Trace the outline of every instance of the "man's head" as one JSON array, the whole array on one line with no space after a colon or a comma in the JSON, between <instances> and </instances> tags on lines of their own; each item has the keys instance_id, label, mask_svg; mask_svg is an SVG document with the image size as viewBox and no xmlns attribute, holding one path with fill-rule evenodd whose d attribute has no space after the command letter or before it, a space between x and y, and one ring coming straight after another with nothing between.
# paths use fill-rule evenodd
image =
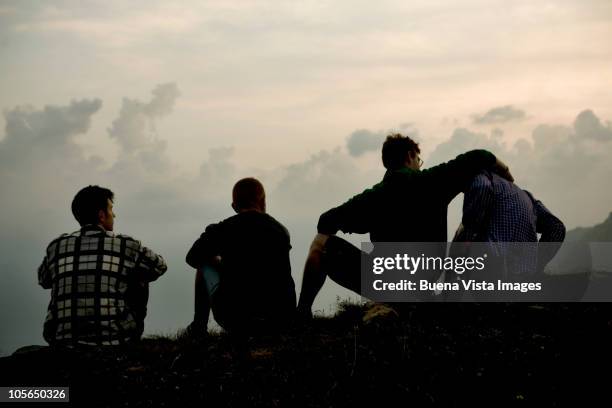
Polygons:
<instances>
[{"instance_id":1,"label":"man's head","mask_svg":"<svg viewBox=\"0 0 612 408\"><path fill-rule=\"evenodd\" d=\"M113 229L115 215L113 211L113 202L114 194L110 189L91 185L82 189L77 193L72 202L72 213L81 226L92 224L102 226L105 230L112 231Z\"/></svg>"},{"instance_id":2,"label":"man's head","mask_svg":"<svg viewBox=\"0 0 612 408\"><path fill-rule=\"evenodd\" d=\"M232 203L232 207L237 213L250 210L262 212L266 211L265 193L263 185L256 178L245 178L240 180L234 185L232 193L233 202Z\"/></svg>"},{"instance_id":3,"label":"man's head","mask_svg":"<svg viewBox=\"0 0 612 408\"><path fill-rule=\"evenodd\" d=\"M383 165L389 170L396 170L405 167L411 168L416 170L420 169L422 162L420 158L420 149L418 143L417 143L409 137L398 133L388 135L382 147L382 157Z\"/></svg>"}]
</instances>

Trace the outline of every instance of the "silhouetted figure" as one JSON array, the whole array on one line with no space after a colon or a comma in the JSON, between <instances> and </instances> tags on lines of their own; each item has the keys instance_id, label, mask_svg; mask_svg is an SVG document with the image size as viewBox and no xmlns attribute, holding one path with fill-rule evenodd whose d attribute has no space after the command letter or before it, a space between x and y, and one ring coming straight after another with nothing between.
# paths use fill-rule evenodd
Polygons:
<instances>
[{"instance_id":1,"label":"silhouetted figure","mask_svg":"<svg viewBox=\"0 0 612 408\"><path fill-rule=\"evenodd\" d=\"M508 168L491 153L484 150L474 150L458 156L454 160L421 171L420 147L409 137L395 134L387 137L382 148L382 161L387 171L382 181L339 206L321 214L317 227L318 233L311 246L304 270L303 280L298 309L301 315L310 315L313 301L323 284L327 275L342 286L359 293L361 285L360 270L360 250L342 239L333 235L340 231L347 233L369 233L372 242L447 242L447 207L454 197L463 191L472 178L483 170L493 170L512 181Z\"/></svg>"},{"instance_id":2,"label":"silhouetted figure","mask_svg":"<svg viewBox=\"0 0 612 408\"><path fill-rule=\"evenodd\" d=\"M475 177L465 191L462 220L454 238L454 242L478 242L501 243L492 247L501 251L500 256L508 255L507 250L517 250L521 253L506 259L506 264L513 274L522 275L532 275L543 272L544 268L557 253L565 237L566 230L564 224L530 193L496 174L484 172ZM548 243L538 249L538 245L521 245L510 248L502 243L533 243L537 242Z\"/></svg>"},{"instance_id":3,"label":"silhouetted figure","mask_svg":"<svg viewBox=\"0 0 612 408\"><path fill-rule=\"evenodd\" d=\"M193 245L186 257L187 263L196 269L195 310L194 321L189 328L190 333L205 335L211 307L215 319L226 331L237 333L251 333L272 331L288 323L293 316L296 302L295 287L291 272L289 253L291 248L289 234L286 228L266 212L265 192L262 184L254 178L245 178L235 184L232 194L232 207L237 214L218 223L209 225Z\"/></svg>"},{"instance_id":4,"label":"silhouetted figure","mask_svg":"<svg viewBox=\"0 0 612 408\"><path fill-rule=\"evenodd\" d=\"M137 341L143 333L148 297L148 284L163 274L167 269L164 259L129 236L114 233L113 191L97 186L88 186L78 192L72 201L72 213L81 226L79 231L62 235L51 242L47 248L46 255L38 270L39 284L46 289L51 289L51 298L44 327L44 338L50 345L77 344L100 345L117 345Z\"/></svg>"},{"instance_id":5,"label":"silhouetted figure","mask_svg":"<svg viewBox=\"0 0 612 408\"><path fill-rule=\"evenodd\" d=\"M495 174L485 171L475 177L466 188L464 197L462 221L456 232L450 252L451 257L475 257L487 254L487 266L483 271L473 270L459 275L449 271L445 275L445 281L476 279L492 282L499 280L503 282L539 282L548 288L545 283L544 268L552 259L559 250L565 237L565 225L527 191ZM479 300L545 300L544 290L531 293L497 291L489 292L472 291L472 296ZM459 300L462 294L458 292L454 294L448 294L447 300Z\"/></svg>"}]
</instances>

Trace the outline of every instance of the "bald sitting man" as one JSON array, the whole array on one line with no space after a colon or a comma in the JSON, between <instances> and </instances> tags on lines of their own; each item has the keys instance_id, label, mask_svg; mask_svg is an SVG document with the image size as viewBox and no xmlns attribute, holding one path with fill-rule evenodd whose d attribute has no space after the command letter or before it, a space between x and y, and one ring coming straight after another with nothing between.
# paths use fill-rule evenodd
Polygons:
<instances>
[{"instance_id":1,"label":"bald sitting man","mask_svg":"<svg viewBox=\"0 0 612 408\"><path fill-rule=\"evenodd\" d=\"M291 273L289 254L291 248L289 233L283 225L266 213L266 200L264 186L255 178L243 178L236 183L232 192L232 207L237 214L216 224L209 225L193 245L186 257L186 262L196 270L195 311L194 320L188 331L196 335L205 335L209 313L211 307L215 319L226 331L243 333L266 332L284 326L294 315L296 303L295 285Z\"/></svg>"}]
</instances>

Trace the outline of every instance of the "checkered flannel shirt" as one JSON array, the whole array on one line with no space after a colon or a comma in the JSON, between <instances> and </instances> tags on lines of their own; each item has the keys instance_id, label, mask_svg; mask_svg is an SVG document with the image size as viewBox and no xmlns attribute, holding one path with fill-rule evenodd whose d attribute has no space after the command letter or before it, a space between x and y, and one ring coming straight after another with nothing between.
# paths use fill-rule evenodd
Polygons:
<instances>
[{"instance_id":1,"label":"checkered flannel shirt","mask_svg":"<svg viewBox=\"0 0 612 408\"><path fill-rule=\"evenodd\" d=\"M516 243L541 242L562 243L565 237L565 228L562 222L549 211L541 202L537 200L527 191L493 173L484 172L475 177L465 193L463 206L462 229L458 232L455 241L464 241L500 243ZM554 256L558 247L553 245L544 246L538 255L538 245L505 245L493 247L506 256L510 253L514 254L513 269L518 273L535 273L537 261L544 265ZM538 241L538 233L542 235Z\"/></svg>"},{"instance_id":2,"label":"checkered flannel shirt","mask_svg":"<svg viewBox=\"0 0 612 408\"><path fill-rule=\"evenodd\" d=\"M39 284L46 289L51 289L51 297L45 322L44 337L50 343L57 343L101 345L119 345L139 338L142 332L144 315L136 312L134 305L138 300L130 298L134 288L146 286L164 273L167 269L164 259L131 237L114 233L93 225L88 225L70 234L64 234L51 242L47 248L46 255L38 270ZM146 311L146 297L142 306Z\"/></svg>"}]
</instances>

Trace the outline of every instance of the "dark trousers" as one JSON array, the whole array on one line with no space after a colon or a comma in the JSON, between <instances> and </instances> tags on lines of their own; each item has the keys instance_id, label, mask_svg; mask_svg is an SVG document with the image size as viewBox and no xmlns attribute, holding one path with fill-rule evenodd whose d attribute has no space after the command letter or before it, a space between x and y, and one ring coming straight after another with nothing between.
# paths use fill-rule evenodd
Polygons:
<instances>
[{"instance_id":1,"label":"dark trousers","mask_svg":"<svg viewBox=\"0 0 612 408\"><path fill-rule=\"evenodd\" d=\"M324 245L321 261L321 269L326 275L339 285L360 295L362 294L361 287L361 263L362 251L351 243L337 236L330 236Z\"/></svg>"},{"instance_id":2,"label":"dark trousers","mask_svg":"<svg viewBox=\"0 0 612 408\"><path fill-rule=\"evenodd\" d=\"M233 292L228 292L227 286L219 289L221 266L214 266L206 264L196 270L195 295L195 306L194 320L203 325L207 325L211 309L215 320L227 332L244 333L270 333L287 325L293 316L295 305L295 298L292 305L287 302L272 303L265 293L257 293L257 289L248 287L247 292L252 291L256 292L256 296L241 291L242 289L232 288ZM276 299L279 295L275 293L271 296Z\"/></svg>"}]
</instances>

